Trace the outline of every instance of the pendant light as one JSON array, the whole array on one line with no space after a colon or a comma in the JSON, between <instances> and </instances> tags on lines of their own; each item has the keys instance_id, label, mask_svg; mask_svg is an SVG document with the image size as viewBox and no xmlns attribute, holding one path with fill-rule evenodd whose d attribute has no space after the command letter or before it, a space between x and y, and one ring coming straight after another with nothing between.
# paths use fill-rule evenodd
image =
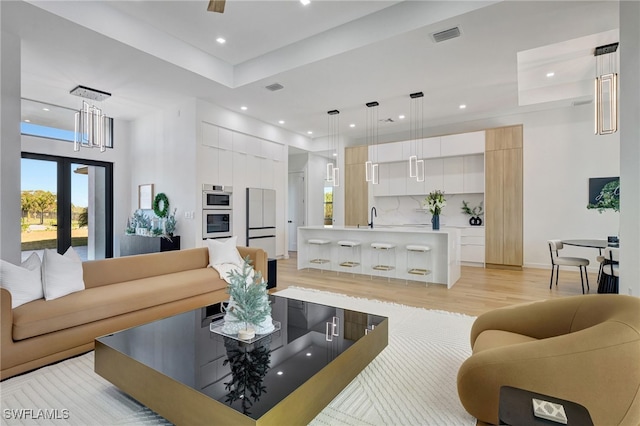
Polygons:
<instances>
[{"instance_id":1,"label":"pendant light","mask_svg":"<svg viewBox=\"0 0 640 426\"><path fill-rule=\"evenodd\" d=\"M617 131L617 120L618 116L617 105L617 74L616 70L617 60L616 53L619 43L610 44L596 47L594 55L596 59L595 98L595 135L611 134Z\"/></svg>"},{"instance_id":2,"label":"pendant light","mask_svg":"<svg viewBox=\"0 0 640 426\"><path fill-rule=\"evenodd\" d=\"M79 151L81 147L90 148L99 148L103 153L106 149L108 134L108 119L101 109L83 100L81 109L75 113L74 140L74 151ZM96 101L101 101L109 98L112 94L82 86L77 86L69 92L71 94Z\"/></svg>"},{"instance_id":3,"label":"pendant light","mask_svg":"<svg viewBox=\"0 0 640 426\"><path fill-rule=\"evenodd\" d=\"M410 148L411 150L409 158L409 178L415 178L419 182L423 182L425 173L424 166L424 161L422 157L423 105L423 92L416 92L411 94L410 95L411 102L410 109Z\"/></svg>"},{"instance_id":4,"label":"pendant light","mask_svg":"<svg viewBox=\"0 0 640 426\"><path fill-rule=\"evenodd\" d=\"M377 151L378 137L378 109L379 103L376 101L365 103L367 108L366 113L366 133L367 147L372 146L372 156L365 163L365 177L367 182L372 182L372 184L379 184L378 173Z\"/></svg>"},{"instance_id":5,"label":"pendant light","mask_svg":"<svg viewBox=\"0 0 640 426\"><path fill-rule=\"evenodd\" d=\"M328 116L328 144L333 156L334 160L329 161L326 168L326 180L332 184L335 188L339 186L339 168L337 167L339 144L339 116L340 112L337 110L332 110L327 112Z\"/></svg>"}]
</instances>

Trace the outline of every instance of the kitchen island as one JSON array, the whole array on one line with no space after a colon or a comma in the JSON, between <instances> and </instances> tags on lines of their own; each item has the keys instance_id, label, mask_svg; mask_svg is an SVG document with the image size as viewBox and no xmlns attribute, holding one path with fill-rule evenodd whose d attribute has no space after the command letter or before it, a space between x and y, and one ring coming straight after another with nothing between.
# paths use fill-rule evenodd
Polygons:
<instances>
[{"instance_id":1,"label":"kitchen island","mask_svg":"<svg viewBox=\"0 0 640 426\"><path fill-rule=\"evenodd\" d=\"M298 270L310 267L339 272L349 272L366 275L442 284L450 288L455 284L460 277L460 230L455 228L442 229L434 231L431 227L391 226L378 226L373 228L308 226L298 228L297 238L298 258ZM386 243L395 245L395 254L390 250L388 254L396 259L393 270L383 271L374 269L378 254L370 247L373 242ZM428 266L429 274L425 276L408 273L408 257L406 245L421 245L430 247L430 252L421 258L412 252L412 263L423 262ZM354 267L346 268L340 265L344 260L345 255L338 243L345 240L359 242L360 248L355 253L359 254L360 265ZM315 264L309 261L318 257L319 253L331 262ZM320 246L308 244L309 239L318 239L330 242Z\"/></svg>"}]
</instances>

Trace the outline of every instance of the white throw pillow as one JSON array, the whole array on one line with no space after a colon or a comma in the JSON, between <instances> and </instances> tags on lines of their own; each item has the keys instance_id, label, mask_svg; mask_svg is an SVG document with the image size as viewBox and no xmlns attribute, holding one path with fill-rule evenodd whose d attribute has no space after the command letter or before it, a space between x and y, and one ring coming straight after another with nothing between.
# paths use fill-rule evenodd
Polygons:
<instances>
[{"instance_id":1,"label":"white throw pillow","mask_svg":"<svg viewBox=\"0 0 640 426\"><path fill-rule=\"evenodd\" d=\"M0 260L0 285L11 292L12 309L31 301L43 298L43 290L41 276L41 261L38 255L34 252L20 266L14 265L4 260Z\"/></svg>"},{"instance_id":2,"label":"white throw pillow","mask_svg":"<svg viewBox=\"0 0 640 426\"><path fill-rule=\"evenodd\" d=\"M212 266L230 263L236 265L242 265L244 262L237 249L237 237L235 236L222 241L211 239L207 239L207 243L209 254L209 266Z\"/></svg>"},{"instance_id":3,"label":"white throw pillow","mask_svg":"<svg viewBox=\"0 0 640 426\"><path fill-rule=\"evenodd\" d=\"M63 256L59 254L54 250L45 248L42 265L42 280L44 296L47 301L51 300L79 291L84 290L85 286L83 279L82 261L73 248L70 246Z\"/></svg>"}]
</instances>

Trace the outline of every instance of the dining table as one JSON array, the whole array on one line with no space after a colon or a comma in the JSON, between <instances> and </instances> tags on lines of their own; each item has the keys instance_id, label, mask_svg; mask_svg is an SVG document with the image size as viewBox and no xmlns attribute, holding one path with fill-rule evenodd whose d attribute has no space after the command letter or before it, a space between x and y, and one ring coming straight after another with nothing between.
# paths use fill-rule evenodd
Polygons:
<instances>
[{"instance_id":1,"label":"dining table","mask_svg":"<svg viewBox=\"0 0 640 426\"><path fill-rule=\"evenodd\" d=\"M595 248L599 249L599 255L602 256L602 250L610 246L610 244L607 239L567 239L565 240L561 240L564 245L574 246L578 247ZM603 265L609 263L609 259L604 259L600 266L598 274L598 293L607 293L611 291L606 285L602 272ZM611 246L618 246L612 244Z\"/></svg>"}]
</instances>

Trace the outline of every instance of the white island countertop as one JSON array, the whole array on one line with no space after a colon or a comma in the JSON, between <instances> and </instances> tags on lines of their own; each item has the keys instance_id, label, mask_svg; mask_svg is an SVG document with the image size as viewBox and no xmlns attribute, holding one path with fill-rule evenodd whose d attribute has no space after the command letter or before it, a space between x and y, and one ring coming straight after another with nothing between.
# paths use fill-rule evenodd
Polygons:
<instances>
[{"instance_id":1,"label":"white island countertop","mask_svg":"<svg viewBox=\"0 0 640 426\"><path fill-rule=\"evenodd\" d=\"M460 278L460 229L451 227L433 231L430 225L374 225L374 228L364 227L352 227L336 226L332 227L316 226L298 227L298 269L306 268L310 266L308 262L311 257L308 240L320 238L331 241L329 254L331 258L330 267L327 263L321 267L335 271L360 273L366 275L378 275L378 271L372 270L372 256L376 256L371 247L371 243L376 242L390 243L396 245L395 254L396 268L382 276L408 280L443 284L450 288ZM425 260L428 264L431 274L425 277L407 273L407 245L428 245L431 249L429 255L425 255ZM361 249L361 265L357 268L345 269L339 265L341 261L337 243L341 240L359 241Z\"/></svg>"}]
</instances>

